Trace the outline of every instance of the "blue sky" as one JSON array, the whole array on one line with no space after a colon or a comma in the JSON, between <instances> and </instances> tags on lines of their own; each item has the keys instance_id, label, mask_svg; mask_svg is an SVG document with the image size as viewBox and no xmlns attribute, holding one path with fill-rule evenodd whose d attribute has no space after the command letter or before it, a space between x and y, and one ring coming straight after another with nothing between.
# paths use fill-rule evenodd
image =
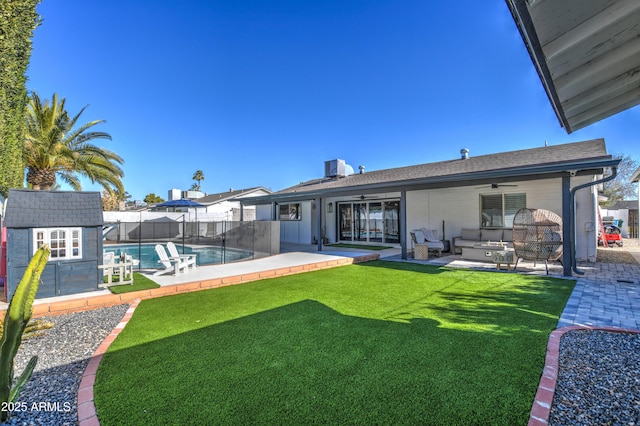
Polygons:
<instances>
[{"instance_id":1,"label":"blue sky","mask_svg":"<svg viewBox=\"0 0 640 426\"><path fill-rule=\"evenodd\" d=\"M368 171L457 158L461 148L469 148L471 156L561 143L605 137L610 154L626 154L640 161L640 108L634 108L568 135L559 125L504 0L429 2L423 0L333 1L314 2L287 0L241 1L44 0L37 8L44 21L35 33L27 86L49 100L54 92L67 99L67 108L72 114L89 104L81 122L105 118L106 122L97 128L112 134L113 140L99 143L124 157L125 189L137 200L152 192L166 199L170 188L189 189L195 170L204 171L203 192L211 193L260 185L276 191L324 174L324 161L339 158L355 168L363 164ZM84 190L100 190L88 182Z\"/></svg>"}]
</instances>

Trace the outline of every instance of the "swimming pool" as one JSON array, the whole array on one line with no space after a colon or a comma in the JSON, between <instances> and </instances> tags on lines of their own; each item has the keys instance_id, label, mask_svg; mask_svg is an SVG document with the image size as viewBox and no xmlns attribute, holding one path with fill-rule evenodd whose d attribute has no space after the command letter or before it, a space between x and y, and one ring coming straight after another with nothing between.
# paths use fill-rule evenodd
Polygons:
<instances>
[{"instance_id":1,"label":"swimming pool","mask_svg":"<svg viewBox=\"0 0 640 426\"><path fill-rule=\"evenodd\" d=\"M184 254L197 254L197 265L203 265L227 263L245 259L250 259L254 255L250 251L212 246L200 246L192 247L184 245ZM119 245L104 245L103 252L112 252L115 256L119 256L123 253L130 255L136 259L140 259L140 268L159 268L159 258L155 250L155 244L123 244ZM180 254L183 252L182 245L176 245Z\"/></svg>"}]
</instances>

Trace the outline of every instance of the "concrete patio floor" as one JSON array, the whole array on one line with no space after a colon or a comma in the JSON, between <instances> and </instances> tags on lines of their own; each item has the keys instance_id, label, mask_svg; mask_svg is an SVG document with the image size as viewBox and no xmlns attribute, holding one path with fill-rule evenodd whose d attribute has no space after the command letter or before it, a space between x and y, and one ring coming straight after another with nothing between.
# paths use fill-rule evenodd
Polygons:
<instances>
[{"instance_id":1,"label":"concrete patio floor","mask_svg":"<svg viewBox=\"0 0 640 426\"><path fill-rule=\"evenodd\" d=\"M161 285L160 289L140 291L116 295L105 289L87 293L39 299L34 303L34 316L66 313L122 303L128 303L133 300L200 290L268 278L380 259L402 262L411 262L430 265L491 271L496 271L496 265L490 262L465 261L460 255L447 255L426 260L402 259L400 249L368 250L326 246L318 253L316 245L282 244L281 254L253 260L219 265L202 266L176 276L171 273L151 278ZM580 263L577 268L584 271L584 275L571 277L577 284L560 324L611 325L640 326L640 299L635 298L640 292L640 265L597 263ZM519 261L516 271L506 271L503 266L502 272L539 275L546 275L545 264L539 262ZM561 264L549 264L549 276L564 278ZM624 248L640 262L640 246L632 244L630 248ZM607 309L608 306L619 308L621 302L625 309ZM7 303L0 303L0 310L6 309ZM617 318L612 312L625 312ZM153 271L140 271L151 276Z\"/></svg>"}]
</instances>

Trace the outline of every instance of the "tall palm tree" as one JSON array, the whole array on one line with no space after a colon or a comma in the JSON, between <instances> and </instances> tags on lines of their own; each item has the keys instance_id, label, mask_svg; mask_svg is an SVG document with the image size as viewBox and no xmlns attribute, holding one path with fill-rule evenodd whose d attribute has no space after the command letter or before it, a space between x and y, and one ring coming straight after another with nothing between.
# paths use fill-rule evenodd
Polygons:
<instances>
[{"instance_id":1,"label":"tall palm tree","mask_svg":"<svg viewBox=\"0 0 640 426\"><path fill-rule=\"evenodd\" d=\"M200 191L200 182L205 179L204 174L202 171L203 170L197 170L194 174L192 178L193 180L197 181L197 186L194 185L194 189L198 191Z\"/></svg>"},{"instance_id":2,"label":"tall palm tree","mask_svg":"<svg viewBox=\"0 0 640 426\"><path fill-rule=\"evenodd\" d=\"M118 154L95 145L89 142L99 139L112 139L108 132L88 131L105 120L97 120L75 127L81 115L87 107L82 108L78 114L72 117L65 109L65 100L54 93L50 103L47 99L42 102L37 92L32 92L26 115L27 130L23 156L27 170L27 182L35 189L49 190L55 183L57 177L69 185L75 190L82 190L78 176L83 176L100 185L110 192L117 191L124 194L124 188L121 178L125 175L120 166L125 162Z\"/></svg>"}]
</instances>

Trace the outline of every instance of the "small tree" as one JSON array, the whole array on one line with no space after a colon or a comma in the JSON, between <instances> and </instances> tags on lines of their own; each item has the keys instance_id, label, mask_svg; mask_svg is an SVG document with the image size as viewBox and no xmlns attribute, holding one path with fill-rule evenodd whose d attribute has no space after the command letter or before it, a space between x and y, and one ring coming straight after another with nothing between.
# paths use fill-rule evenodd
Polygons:
<instances>
[{"instance_id":1,"label":"small tree","mask_svg":"<svg viewBox=\"0 0 640 426\"><path fill-rule=\"evenodd\" d=\"M607 201L602 203L603 207L611 206L619 201L637 199L638 195L636 185L630 181L631 176L640 164L637 160L633 159L628 155L613 154L614 158L620 158L621 161L617 169L617 177L611 181L604 184L604 188L603 195L607 196Z\"/></svg>"},{"instance_id":2,"label":"small tree","mask_svg":"<svg viewBox=\"0 0 640 426\"><path fill-rule=\"evenodd\" d=\"M103 211L116 211L120 210L121 201L119 200L117 196L114 192L110 192L106 190L103 190L102 195L102 205Z\"/></svg>"},{"instance_id":3,"label":"small tree","mask_svg":"<svg viewBox=\"0 0 640 426\"><path fill-rule=\"evenodd\" d=\"M197 182L191 188L192 190L199 191L201 190L201 181L205 179L204 174L201 170L197 170L194 174L192 178L194 180Z\"/></svg>"},{"instance_id":4,"label":"small tree","mask_svg":"<svg viewBox=\"0 0 640 426\"><path fill-rule=\"evenodd\" d=\"M147 194L143 200L146 204L153 204L165 202L163 201L165 200L155 194L153 193L149 193L151 194Z\"/></svg>"}]
</instances>

